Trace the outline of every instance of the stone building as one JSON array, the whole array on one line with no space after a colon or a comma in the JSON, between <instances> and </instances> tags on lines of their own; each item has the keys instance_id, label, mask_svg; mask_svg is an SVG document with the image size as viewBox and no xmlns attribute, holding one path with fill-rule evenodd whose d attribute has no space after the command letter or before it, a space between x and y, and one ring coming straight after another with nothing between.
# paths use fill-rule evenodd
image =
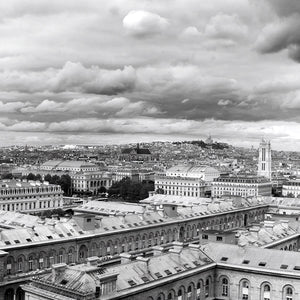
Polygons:
<instances>
[{"instance_id":1,"label":"stone building","mask_svg":"<svg viewBox=\"0 0 300 300\"><path fill-rule=\"evenodd\" d=\"M289 197L296 197L300 196L300 181L299 179L297 180L290 180L283 183L282 188L282 196Z\"/></svg>"},{"instance_id":2,"label":"stone building","mask_svg":"<svg viewBox=\"0 0 300 300\"><path fill-rule=\"evenodd\" d=\"M154 210L146 210L140 214L123 214L105 217L88 214L77 215L70 219L55 220L51 219L30 221L32 216L28 216L28 225L7 221L12 217L0 214L0 228L2 228L0 239L0 299L9 300L14 299L9 295L16 295L20 294L19 286L35 275L46 272L50 269L52 265L58 263L74 264L82 263L90 256L106 257L110 256L117 259L121 253L128 252L135 256L150 252L154 246L170 247L173 242L182 242L186 243L199 241L199 236L204 229L213 229L224 230L238 228L263 219L268 210L268 205L258 201L251 202L247 201L239 205L226 203L213 204L191 208L168 206Z\"/></svg>"},{"instance_id":3,"label":"stone building","mask_svg":"<svg viewBox=\"0 0 300 300\"><path fill-rule=\"evenodd\" d=\"M272 188L272 183L267 179L263 177L238 176L237 176L230 176L226 177L220 177L216 179L212 182L212 197L221 197L225 195L237 196L248 197L267 196L271 196Z\"/></svg>"},{"instance_id":4,"label":"stone building","mask_svg":"<svg viewBox=\"0 0 300 300\"><path fill-rule=\"evenodd\" d=\"M281 251L275 250L211 243L201 246L191 244L185 247L179 243L175 243L172 248L166 251L161 247L154 247L153 256L149 257L136 257L135 261L130 254L121 254L121 264L112 266L97 265L97 257L89 258L87 264L69 267L65 264L53 265L52 272L34 278L32 283L23 286L28 300L44 300L53 299L70 300L77 299L81 300L88 299L116 299L137 300L141 299L152 300L199 300L203 299L214 300L294 300L299 299L300 285L300 267L297 263L300 258L300 252L287 252L283 256Z\"/></svg>"},{"instance_id":5,"label":"stone building","mask_svg":"<svg viewBox=\"0 0 300 300\"><path fill-rule=\"evenodd\" d=\"M27 213L34 212L63 207L63 193L59 185L49 184L48 182L30 181L22 180L24 181L16 180L2 180L0 183L0 210L15 211L25 212Z\"/></svg>"},{"instance_id":6,"label":"stone building","mask_svg":"<svg viewBox=\"0 0 300 300\"><path fill-rule=\"evenodd\" d=\"M258 176L262 176L266 178L271 181L272 179L272 167L271 150L271 146L270 141L266 141L265 139L262 139L259 146L259 151L258 166L258 170L257 174Z\"/></svg>"}]
</instances>

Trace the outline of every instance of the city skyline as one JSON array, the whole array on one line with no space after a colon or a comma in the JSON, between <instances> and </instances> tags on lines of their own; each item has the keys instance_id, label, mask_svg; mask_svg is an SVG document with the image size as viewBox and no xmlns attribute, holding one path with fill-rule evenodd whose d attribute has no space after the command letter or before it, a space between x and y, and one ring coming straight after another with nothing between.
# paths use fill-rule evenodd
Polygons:
<instances>
[{"instance_id":1,"label":"city skyline","mask_svg":"<svg viewBox=\"0 0 300 300\"><path fill-rule=\"evenodd\" d=\"M272 141L272 150L297 150L300 145L299 133L300 84L298 79L300 55L300 5L296 0L278 1L236 0L200 2L195 0L181 1L79 1L14 1L0 4L0 30L1 34L0 65L0 145L29 144L104 144L166 140L170 141L204 139L210 134L218 141L246 147L257 146L261 137L265 136Z\"/></svg>"}]
</instances>

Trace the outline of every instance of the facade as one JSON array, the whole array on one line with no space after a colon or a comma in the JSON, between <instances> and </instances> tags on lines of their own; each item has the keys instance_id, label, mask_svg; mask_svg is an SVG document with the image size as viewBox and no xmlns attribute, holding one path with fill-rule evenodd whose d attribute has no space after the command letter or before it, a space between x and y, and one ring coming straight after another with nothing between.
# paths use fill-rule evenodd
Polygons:
<instances>
[{"instance_id":1,"label":"facade","mask_svg":"<svg viewBox=\"0 0 300 300\"><path fill-rule=\"evenodd\" d=\"M98 171L90 171L88 172L80 172L74 173L70 175L72 184L72 188L73 192L92 192L93 194L97 194L103 190L107 190L112 184L113 178L112 174L108 172Z\"/></svg>"},{"instance_id":2,"label":"facade","mask_svg":"<svg viewBox=\"0 0 300 300\"><path fill-rule=\"evenodd\" d=\"M212 197L221 197L227 195L247 197L266 196L271 196L272 188L272 184L267 178L261 177L250 177L238 176L236 177L220 177L216 179L212 182Z\"/></svg>"},{"instance_id":3,"label":"facade","mask_svg":"<svg viewBox=\"0 0 300 300\"><path fill-rule=\"evenodd\" d=\"M59 185L49 184L48 182L30 181L2 180L0 183L0 210L27 212L25 213L40 211L57 208L63 208L63 193Z\"/></svg>"},{"instance_id":4,"label":"facade","mask_svg":"<svg viewBox=\"0 0 300 300\"><path fill-rule=\"evenodd\" d=\"M270 141L266 141L265 139L262 139L259 146L259 151L258 166L258 170L257 175L260 176L266 177L267 179L272 180L272 172L271 167L272 169L271 152L271 146Z\"/></svg>"},{"instance_id":5,"label":"facade","mask_svg":"<svg viewBox=\"0 0 300 300\"><path fill-rule=\"evenodd\" d=\"M300 180L290 180L288 181L283 183L282 188L282 195L286 197L287 196L298 197L300 194Z\"/></svg>"},{"instance_id":6,"label":"facade","mask_svg":"<svg viewBox=\"0 0 300 300\"><path fill-rule=\"evenodd\" d=\"M75 266L69 266L62 264L52 266L52 272L34 278L31 283L23 286L27 300L43 300L56 299L67 300L126 299L137 300L141 299L152 300L176 299L181 300L199 300L203 299L214 300L294 300L299 299L300 285L300 267L297 263L300 257L300 252L287 252L283 256L281 251L251 247L243 247L235 245L227 245L216 243L211 243L201 246L191 244L186 247L179 243L175 243L172 248L167 251L160 247L154 247L152 257L137 257L134 261L129 253L121 255L121 264L113 266L103 266L95 257L89 258L87 264Z\"/></svg>"},{"instance_id":7,"label":"facade","mask_svg":"<svg viewBox=\"0 0 300 300\"><path fill-rule=\"evenodd\" d=\"M162 190L164 194L169 195L181 196L194 197L204 197L207 186L203 180L196 178L179 177L167 176L155 176L155 191Z\"/></svg>"},{"instance_id":8,"label":"facade","mask_svg":"<svg viewBox=\"0 0 300 300\"><path fill-rule=\"evenodd\" d=\"M73 172L81 172L98 171L99 167L95 164L83 161L74 161L68 160L64 161L58 160L50 160L40 165L40 170L45 171L52 171Z\"/></svg>"}]
</instances>

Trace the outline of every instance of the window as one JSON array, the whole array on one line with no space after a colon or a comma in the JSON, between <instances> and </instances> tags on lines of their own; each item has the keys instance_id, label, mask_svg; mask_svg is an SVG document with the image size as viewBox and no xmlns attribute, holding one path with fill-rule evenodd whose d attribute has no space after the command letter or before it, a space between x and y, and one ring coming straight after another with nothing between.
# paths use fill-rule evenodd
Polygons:
<instances>
[{"instance_id":1,"label":"window","mask_svg":"<svg viewBox=\"0 0 300 300\"><path fill-rule=\"evenodd\" d=\"M23 271L23 260L20 256L20 258L18 258L18 270L19 272Z\"/></svg>"},{"instance_id":2,"label":"window","mask_svg":"<svg viewBox=\"0 0 300 300\"><path fill-rule=\"evenodd\" d=\"M190 286L188 287L187 296L187 300L192 300L192 287Z\"/></svg>"},{"instance_id":3,"label":"window","mask_svg":"<svg viewBox=\"0 0 300 300\"><path fill-rule=\"evenodd\" d=\"M289 287L285 287L284 291L283 295L284 293L284 298L282 299L287 300L293 300L293 291L292 287L288 286Z\"/></svg>"},{"instance_id":4,"label":"window","mask_svg":"<svg viewBox=\"0 0 300 300\"><path fill-rule=\"evenodd\" d=\"M183 300L183 294L181 288L178 292L178 296L177 299L179 300Z\"/></svg>"},{"instance_id":5,"label":"window","mask_svg":"<svg viewBox=\"0 0 300 300\"><path fill-rule=\"evenodd\" d=\"M205 287L205 298L208 298L210 294L210 282L209 277L207 280L206 278Z\"/></svg>"},{"instance_id":6,"label":"window","mask_svg":"<svg viewBox=\"0 0 300 300\"><path fill-rule=\"evenodd\" d=\"M29 271L32 271L33 269L33 257L31 256L30 255L28 261L29 267Z\"/></svg>"},{"instance_id":7,"label":"window","mask_svg":"<svg viewBox=\"0 0 300 300\"><path fill-rule=\"evenodd\" d=\"M241 283L241 299L244 300L248 300L249 298L249 282L245 280L244 279Z\"/></svg>"},{"instance_id":8,"label":"window","mask_svg":"<svg viewBox=\"0 0 300 300\"><path fill-rule=\"evenodd\" d=\"M202 237L202 239L208 239L208 235L207 234L203 234Z\"/></svg>"},{"instance_id":9,"label":"window","mask_svg":"<svg viewBox=\"0 0 300 300\"><path fill-rule=\"evenodd\" d=\"M223 278L222 281L222 296L228 296L228 280L227 278Z\"/></svg>"},{"instance_id":10,"label":"window","mask_svg":"<svg viewBox=\"0 0 300 300\"><path fill-rule=\"evenodd\" d=\"M223 239L223 237L221 236L217 236L216 239L216 241L222 241Z\"/></svg>"},{"instance_id":11,"label":"window","mask_svg":"<svg viewBox=\"0 0 300 300\"><path fill-rule=\"evenodd\" d=\"M271 298L271 289L269 284L264 284L262 288L262 300L270 300Z\"/></svg>"},{"instance_id":12,"label":"window","mask_svg":"<svg viewBox=\"0 0 300 300\"><path fill-rule=\"evenodd\" d=\"M201 294L201 284L199 281L197 284L196 295L197 293L197 298L195 299L200 300Z\"/></svg>"}]
</instances>

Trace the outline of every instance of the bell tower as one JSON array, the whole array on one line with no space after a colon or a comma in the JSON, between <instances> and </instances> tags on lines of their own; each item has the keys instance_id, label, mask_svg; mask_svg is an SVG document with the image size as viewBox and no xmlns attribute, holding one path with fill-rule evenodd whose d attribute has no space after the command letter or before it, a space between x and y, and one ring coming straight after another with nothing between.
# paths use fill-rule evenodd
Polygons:
<instances>
[{"instance_id":1,"label":"bell tower","mask_svg":"<svg viewBox=\"0 0 300 300\"><path fill-rule=\"evenodd\" d=\"M270 141L268 141L263 138L262 139L259 146L259 151L258 166L258 170L257 174L258 176L262 176L267 178L272 181L271 159L271 146Z\"/></svg>"}]
</instances>

